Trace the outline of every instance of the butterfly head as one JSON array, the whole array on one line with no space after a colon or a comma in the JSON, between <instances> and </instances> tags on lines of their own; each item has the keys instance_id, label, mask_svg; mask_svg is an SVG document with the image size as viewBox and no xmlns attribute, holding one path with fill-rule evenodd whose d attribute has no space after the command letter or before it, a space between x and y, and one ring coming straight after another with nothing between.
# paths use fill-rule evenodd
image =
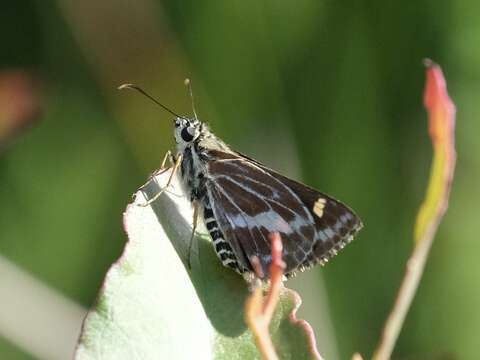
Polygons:
<instances>
[{"instance_id":1,"label":"butterfly head","mask_svg":"<svg viewBox=\"0 0 480 360\"><path fill-rule=\"evenodd\" d=\"M176 143L179 148L183 149L196 140L200 136L202 129L202 124L199 120L195 119L190 119L182 117L177 117L174 121L174 127L175 125L174 134Z\"/></svg>"}]
</instances>

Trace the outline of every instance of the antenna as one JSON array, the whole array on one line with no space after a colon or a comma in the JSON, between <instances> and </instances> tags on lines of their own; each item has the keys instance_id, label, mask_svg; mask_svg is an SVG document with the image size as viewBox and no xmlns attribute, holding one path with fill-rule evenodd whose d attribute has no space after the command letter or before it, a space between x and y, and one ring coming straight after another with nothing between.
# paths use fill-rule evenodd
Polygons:
<instances>
[{"instance_id":1,"label":"antenna","mask_svg":"<svg viewBox=\"0 0 480 360\"><path fill-rule=\"evenodd\" d=\"M191 82L189 78L186 78L184 81L185 86L187 86L190 98L191 98L191 104L195 120L198 120L198 117L196 111L194 100L193 92Z\"/></svg>"},{"instance_id":2,"label":"antenna","mask_svg":"<svg viewBox=\"0 0 480 360\"><path fill-rule=\"evenodd\" d=\"M176 117L181 118L185 118L185 117L178 114L173 111L158 101L141 88L138 86L134 84L123 84L118 87L119 91L120 90L128 89L135 90L142 94L161 107L165 110L170 113Z\"/></svg>"}]
</instances>

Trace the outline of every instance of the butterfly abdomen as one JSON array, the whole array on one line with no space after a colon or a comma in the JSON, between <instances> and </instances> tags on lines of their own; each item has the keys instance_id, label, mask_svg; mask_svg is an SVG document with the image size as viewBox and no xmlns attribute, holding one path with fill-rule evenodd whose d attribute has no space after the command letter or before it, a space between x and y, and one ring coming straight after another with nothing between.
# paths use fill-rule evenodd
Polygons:
<instances>
[{"instance_id":1,"label":"butterfly abdomen","mask_svg":"<svg viewBox=\"0 0 480 360\"><path fill-rule=\"evenodd\" d=\"M203 214L205 225L209 233L212 240L213 246L218 257L224 266L230 267L241 275L244 271L239 265L236 257L229 243L225 240L224 236L219 227L209 203L208 199L205 196L204 201L204 209Z\"/></svg>"}]
</instances>

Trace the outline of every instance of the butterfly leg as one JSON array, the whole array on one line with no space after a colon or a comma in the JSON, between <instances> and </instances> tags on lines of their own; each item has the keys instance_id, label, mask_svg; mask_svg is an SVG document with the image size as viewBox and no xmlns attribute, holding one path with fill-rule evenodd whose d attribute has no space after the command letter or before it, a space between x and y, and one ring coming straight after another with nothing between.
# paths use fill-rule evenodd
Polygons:
<instances>
[{"instance_id":1,"label":"butterfly leg","mask_svg":"<svg viewBox=\"0 0 480 360\"><path fill-rule=\"evenodd\" d=\"M171 151L169 150L168 150L165 155L162 161L160 168L154 172L151 176L151 178L158 175L162 174L164 172L176 163L175 158ZM170 166L166 168L165 166L168 160L169 164L170 162Z\"/></svg>"},{"instance_id":2,"label":"butterfly leg","mask_svg":"<svg viewBox=\"0 0 480 360\"><path fill-rule=\"evenodd\" d=\"M188 248L187 257L187 263L188 269L191 269L191 252L192 248L197 225L198 223L198 212L199 206L197 201L193 201L193 221L192 232Z\"/></svg>"},{"instance_id":3,"label":"butterfly leg","mask_svg":"<svg viewBox=\"0 0 480 360\"><path fill-rule=\"evenodd\" d=\"M182 159L182 155L179 155L174 164L173 168L166 185L157 193L151 198L146 202L142 204L138 205L144 207L148 206L159 198L163 192L165 192L170 185L181 163Z\"/></svg>"}]
</instances>

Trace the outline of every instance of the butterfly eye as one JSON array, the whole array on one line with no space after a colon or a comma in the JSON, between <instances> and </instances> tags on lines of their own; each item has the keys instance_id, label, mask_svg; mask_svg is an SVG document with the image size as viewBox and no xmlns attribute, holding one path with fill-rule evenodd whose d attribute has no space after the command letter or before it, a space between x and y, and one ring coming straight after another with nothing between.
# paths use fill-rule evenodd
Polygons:
<instances>
[{"instance_id":1,"label":"butterfly eye","mask_svg":"<svg viewBox=\"0 0 480 360\"><path fill-rule=\"evenodd\" d=\"M186 127L182 129L181 134L182 139L186 142L189 142L193 140L194 136L190 133L194 131L195 130L191 127Z\"/></svg>"}]
</instances>

